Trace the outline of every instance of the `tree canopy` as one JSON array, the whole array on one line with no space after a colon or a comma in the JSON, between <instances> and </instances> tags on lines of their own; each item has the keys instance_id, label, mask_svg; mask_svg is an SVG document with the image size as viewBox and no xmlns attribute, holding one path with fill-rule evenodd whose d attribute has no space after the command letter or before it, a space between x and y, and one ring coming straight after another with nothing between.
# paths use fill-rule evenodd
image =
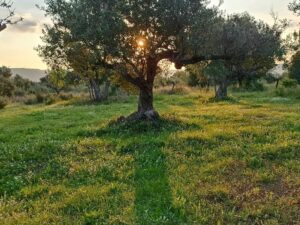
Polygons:
<instances>
[{"instance_id":1,"label":"tree canopy","mask_svg":"<svg viewBox=\"0 0 300 225\"><path fill-rule=\"evenodd\" d=\"M299 15L300 15L300 1L299 0L295 0L289 4L289 9L295 13Z\"/></svg>"}]
</instances>

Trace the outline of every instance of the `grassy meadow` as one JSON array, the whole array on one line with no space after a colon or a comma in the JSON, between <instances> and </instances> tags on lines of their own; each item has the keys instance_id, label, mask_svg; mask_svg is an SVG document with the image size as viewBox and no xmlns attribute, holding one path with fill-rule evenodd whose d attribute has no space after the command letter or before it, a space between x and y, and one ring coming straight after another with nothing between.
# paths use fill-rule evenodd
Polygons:
<instances>
[{"instance_id":1,"label":"grassy meadow","mask_svg":"<svg viewBox=\"0 0 300 225\"><path fill-rule=\"evenodd\" d=\"M136 109L136 98L132 97L110 103L96 105L78 101L65 101L50 106L40 105L28 106L17 104L11 105L0 112L0 224L26 224L30 225L51 224L115 224L161 225L192 224L196 225L259 224L273 225L277 224L300 225L300 98L291 98L276 97L274 91L233 94L229 101L217 102L209 100L213 93L194 91L187 95L172 95L156 94L155 105L163 118L155 124L143 122L135 124L119 124L112 122L122 115L128 115Z\"/></svg>"}]
</instances>

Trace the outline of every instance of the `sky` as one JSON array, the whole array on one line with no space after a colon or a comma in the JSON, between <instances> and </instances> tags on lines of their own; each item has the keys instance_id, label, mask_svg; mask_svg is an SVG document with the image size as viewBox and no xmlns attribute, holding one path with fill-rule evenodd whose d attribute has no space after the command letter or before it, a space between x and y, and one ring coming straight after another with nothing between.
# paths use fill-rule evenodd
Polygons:
<instances>
[{"instance_id":1,"label":"sky","mask_svg":"<svg viewBox=\"0 0 300 225\"><path fill-rule=\"evenodd\" d=\"M0 66L3 65L13 68L29 68L46 69L46 66L39 57L35 49L42 42L40 38L43 25L49 21L44 15L44 13L35 6L38 5L43 5L44 0L14 0L14 7L16 10L17 15L22 16L24 21L1 32L0 33ZM227 13L239 13L247 11L258 19L264 20L269 23L272 23L272 18L270 14L272 10L278 14L279 18L286 18L292 21L290 31L291 31L299 27L300 18L298 18L291 12L287 9L288 3L292 1L290 0L224 0L224 3L219 7ZM0 19L4 16L6 12L1 10L0 11ZM218 5L219 0L211 0L212 4Z\"/></svg>"}]
</instances>

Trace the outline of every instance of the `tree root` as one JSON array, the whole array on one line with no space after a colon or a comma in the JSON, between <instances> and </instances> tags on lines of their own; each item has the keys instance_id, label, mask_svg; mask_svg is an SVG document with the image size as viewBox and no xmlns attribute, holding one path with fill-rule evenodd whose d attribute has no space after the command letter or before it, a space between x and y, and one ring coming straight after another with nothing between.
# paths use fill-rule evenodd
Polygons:
<instances>
[{"instance_id":1,"label":"tree root","mask_svg":"<svg viewBox=\"0 0 300 225\"><path fill-rule=\"evenodd\" d=\"M150 110L142 112L137 112L133 113L127 117L125 117L123 116L117 119L117 122L135 122L144 121L155 122L159 120L160 118L159 113L154 110Z\"/></svg>"}]
</instances>

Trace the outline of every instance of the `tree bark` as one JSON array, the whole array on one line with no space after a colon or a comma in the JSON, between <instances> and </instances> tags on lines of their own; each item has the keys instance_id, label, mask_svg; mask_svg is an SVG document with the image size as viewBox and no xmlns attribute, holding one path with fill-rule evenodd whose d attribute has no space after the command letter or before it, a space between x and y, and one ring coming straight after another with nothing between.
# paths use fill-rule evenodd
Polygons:
<instances>
[{"instance_id":1,"label":"tree bark","mask_svg":"<svg viewBox=\"0 0 300 225\"><path fill-rule=\"evenodd\" d=\"M87 85L89 93L90 99L93 100L94 100L92 91L90 83L87 84Z\"/></svg>"},{"instance_id":2,"label":"tree bark","mask_svg":"<svg viewBox=\"0 0 300 225\"><path fill-rule=\"evenodd\" d=\"M218 86L216 90L216 93L215 98L218 99L224 99L228 98L228 90L227 92L228 85L227 81L225 79L221 81Z\"/></svg>"},{"instance_id":3,"label":"tree bark","mask_svg":"<svg viewBox=\"0 0 300 225\"><path fill-rule=\"evenodd\" d=\"M280 79L276 80L276 90L278 88L279 84L279 80Z\"/></svg>"},{"instance_id":4,"label":"tree bark","mask_svg":"<svg viewBox=\"0 0 300 225\"><path fill-rule=\"evenodd\" d=\"M110 82L108 79L105 83L102 95L102 99L105 100L107 100L109 96Z\"/></svg>"},{"instance_id":5,"label":"tree bark","mask_svg":"<svg viewBox=\"0 0 300 225\"><path fill-rule=\"evenodd\" d=\"M100 102L102 101L101 92L99 84L94 80L91 82L93 82L93 86L95 95L95 101Z\"/></svg>"},{"instance_id":6,"label":"tree bark","mask_svg":"<svg viewBox=\"0 0 300 225\"><path fill-rule=\"evenodd\" d=\"M153 86L151 85L146 85L145 87L141 88L140 89L138 104L138 108L137 112L133 114L133 117L138 120L147 120L154 121L158 119L159 117L159 115L155 110L153 106Z\"/></svg>"},{"instance_id":7,"label":"tree bark","mask_svg":"<svg viewBox=\"0 0 300 225\"><path fill-rule=\"evenodd\" d=\"M158 62L157 59L148 57L146 61L147 66L146 71L146 78L145 76L141 74L138 79L134 79L134 83L127 78L128 81L136 85L139 89L139 94L138 107L137 112L134 113L127 118L127 120L146 120L154 122L155 121L159 119L159 115L155 110L153 104L153 94L154 82L157 70L157 66Z\"/></svg>"},{"instance_id":8,"label":"tree bark","mask_svg":"<svg viewBox=\"0 0 300 225\"><path fill-rule=\"evenodd\" d=\"M240 78L238 80L238 87L241 88L243 87L243 80L244 79Z\"/></svg>"}]
</instances>

